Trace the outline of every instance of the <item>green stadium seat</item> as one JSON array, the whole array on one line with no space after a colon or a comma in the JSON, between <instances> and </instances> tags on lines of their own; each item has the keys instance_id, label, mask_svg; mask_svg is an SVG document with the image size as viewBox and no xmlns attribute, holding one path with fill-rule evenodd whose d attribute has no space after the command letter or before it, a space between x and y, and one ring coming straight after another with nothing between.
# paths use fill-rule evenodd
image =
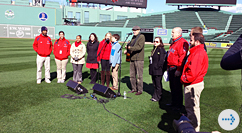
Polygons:
<instances>
[{"instance_id":1,"label":"green stadium seat","mask_svg":"<svg viewBox=\"0 0 242 133\"><path fill-rule=\"evenodd\" d=\"M206 26L206 27L211 28L215 28L217 30L225 30L225 28L227 25L227 24L229 17L232 14L226 14L220 11L198 11L198 13L200 17Z\"/></svg>"}]
</instances>

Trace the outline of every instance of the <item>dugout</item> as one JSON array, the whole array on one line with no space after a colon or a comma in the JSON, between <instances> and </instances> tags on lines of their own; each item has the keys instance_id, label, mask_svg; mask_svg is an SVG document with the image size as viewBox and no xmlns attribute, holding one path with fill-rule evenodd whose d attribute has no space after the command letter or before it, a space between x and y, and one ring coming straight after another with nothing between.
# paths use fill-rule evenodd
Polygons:
<instances>
[{"instance_id":1,"label":"dugout","mask_svg":"<svg viewBox=\"0 0 242 133\"><path fill-rule=\"evenodd\" d=\"M145 41L148 42L153 42L154 34L154 29L142 29L141 27L141 32L145 37Z\"/></svg>"}]
</instances>

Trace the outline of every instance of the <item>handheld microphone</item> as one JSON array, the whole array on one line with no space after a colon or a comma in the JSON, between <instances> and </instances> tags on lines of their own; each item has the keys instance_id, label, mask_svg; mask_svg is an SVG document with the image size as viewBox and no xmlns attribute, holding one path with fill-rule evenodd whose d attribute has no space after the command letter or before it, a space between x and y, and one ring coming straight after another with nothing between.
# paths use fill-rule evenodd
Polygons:
<instances>
[{"instance_id":1,"label":"handheld microphone","mask_svg":"<svg viewBox=\"0 0 242 133\"><path fill-rule=\"evenodd\" d=\"M109 43L109 39L108 37L105 41L108 43Z\"/></svg>"},{"instance_id":2,"label":"handheld microphone","mask_svg":"<svg viewBox=\"0 0 242 133\"><path fill-rule=\"evenodd\" d=\"M126 34L128 35L132 35L134 33L131 32L129 33Z\"/></svg>"}]
</instances>

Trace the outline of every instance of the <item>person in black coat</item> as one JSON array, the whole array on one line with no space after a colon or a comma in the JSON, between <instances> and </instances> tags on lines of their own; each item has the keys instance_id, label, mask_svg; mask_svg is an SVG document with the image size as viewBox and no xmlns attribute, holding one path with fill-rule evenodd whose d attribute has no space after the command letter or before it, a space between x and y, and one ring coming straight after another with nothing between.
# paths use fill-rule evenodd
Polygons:
<instances>
[{"instance_id":1,"label":"person in black coat","mask_svg":"<svg viewBox=\"0 0 242 133\"><path fill-rule=\"evenodd\" d=\"M164 48L164 45L161 38L160 37L156 37L154 43L154 48L151 52L151 56L149 57L150 61L149 69L149 73L152 77L152 79L153 85L155 90L153 95L151 99L150 100L155 102L160 100L162 95L162 81L163 73L163 68L166 56L166 52Z\"/></svg>"},{"instance_id":2,"label":"person in black coat","mask_svg":"<svg viewBox=\"0 0 242 133\"><path fill-rule=\"evenodd\" d=\"M91 80L90 84L95 84L96 82L97 71L96 68L97 70L99 66L98 64L97 57L97 53L99 45L98 39L95 33L91 33L89 37L89 40L87 44L87 54L88 54L86 62L86 67L90 69Z\"/></svg>"}]
</instances>

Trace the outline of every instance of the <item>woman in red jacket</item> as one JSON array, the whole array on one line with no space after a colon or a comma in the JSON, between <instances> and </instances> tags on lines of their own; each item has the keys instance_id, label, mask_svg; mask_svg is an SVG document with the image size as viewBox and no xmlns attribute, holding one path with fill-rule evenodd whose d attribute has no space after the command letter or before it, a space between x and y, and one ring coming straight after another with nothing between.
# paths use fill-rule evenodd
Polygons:
<instances>
[{"instance_id":1,"label":"woman in red jacket","mask_svg":"<svg viewBox=\"0 0 242 133\"><path fill-rule=\"evenodd\" d=\"M57 67L57 79L58 79L57 83L63 83L65 82L66 74L66 66L68 62L68 57L70 54L70 49L71 45L69 41L65 39L64 34L64 33L65 32L61 31L59 33L60 38L55 41L54 46L54 52L53 52L55 56L55 60Z\"/></svg>"},{"instance_id":2,"label":"woman in red jacket","mask_svg":"<svg viewBox=\"0 0 242 133\"><path fill-rule=\"evenodd\" d=\"M105 38L101 41L99 45L97 55L98 53L97 59L99 63L101 59L101 65L102 69L101 74L101 84L104 85L105 83L105 71L106 73L106 83L107 87L109 87L110 79L110 64L109 62L111 51L112 46L111 43L112 34L110 33L106 33Z\"/></svg>"}]
</instances>

